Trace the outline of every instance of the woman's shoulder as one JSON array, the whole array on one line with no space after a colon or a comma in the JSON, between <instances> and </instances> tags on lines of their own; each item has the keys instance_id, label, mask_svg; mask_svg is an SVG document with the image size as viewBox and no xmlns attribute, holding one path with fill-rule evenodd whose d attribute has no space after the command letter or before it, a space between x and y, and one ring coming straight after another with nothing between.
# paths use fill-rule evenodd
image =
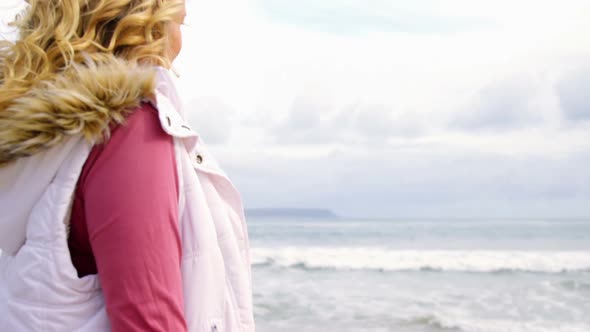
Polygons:
<instances>
[{"instance_id":1,"label":"woman's shoulder","mask_svg":"<svg viewBox=\"0 0 590 332\"><path fill-rule=\"evenodd\" d=\"M110 138L102 144L102 148L106 149L129 150L128 152L134 154L143 153L152 154L160 152L168 152L168 148L172 142L172 137L166 133L163 129L159 118L158 111L151 102L142 102L135 107L127 118L124 123L118 125L112 130Z\"/></svg>"},{"instance_id":2,"label":"woman's shoulder","mask_svg":"<svg viewBox=\"0 0 590 332\"><path fill-rule=\"evenodd\" d=\"M174 169L175 164L173 138L164 131L160 123L157 109L151 103L143 102L134 108L124 123L112 128L110 137L102 143L95 145L90 152L80 178L85 179L89 174L99 170L148 169Z\"/></svg>"},{"instance_id":3,"label":"woman's shoulder","mask_svg":"<svg viewBox=\"0 0 590 332\"><path fill-rule=\"evenodd\" d=\"M123 124L116 125L113 130L113 137L116 131L131 131L140 129L153 131L155 133L161 132L164 133L161 127L159 118L158 111L150 101L141 101L140 104L133 108Z\"/></svg>"}]
</instances>

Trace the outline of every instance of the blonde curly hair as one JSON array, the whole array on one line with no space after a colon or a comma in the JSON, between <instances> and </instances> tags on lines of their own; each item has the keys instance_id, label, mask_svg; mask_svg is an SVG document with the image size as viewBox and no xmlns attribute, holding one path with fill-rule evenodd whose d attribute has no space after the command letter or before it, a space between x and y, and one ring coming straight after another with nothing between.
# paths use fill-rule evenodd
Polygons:
<instances>
[{"instance_id":1,"label":"blonde curly hair","mask_svg":"<svg viewBox=\"0 0 590 332\"><path fill-rule=\"evenodd\" d=\"M41 82L52 82L56 76L74 66L88 62L109 62L108 58L122 59L132 64L146 63L168 67L169 62L165 55L167 45L166 30L168 26L183 9L184 0L28 0L29 6L10 24L18 29L19 36L16 41L0 41L0 114L14 101L25 94L32 87Z\"/></svg>"}]
</instances>

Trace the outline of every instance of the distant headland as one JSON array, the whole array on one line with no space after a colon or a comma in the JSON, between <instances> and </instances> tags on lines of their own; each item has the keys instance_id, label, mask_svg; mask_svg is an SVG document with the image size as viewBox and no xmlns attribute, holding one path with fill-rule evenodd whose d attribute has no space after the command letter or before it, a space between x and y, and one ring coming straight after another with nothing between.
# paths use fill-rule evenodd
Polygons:
<instances>
[{"instance_id":1,"label":"distant headland","mask_svg":"<svg viewBox=\"0 0 590 332\"><path fill-rule=\"evenodd\" d=\"M257 208L253 209L246 209L245 212L248 217L264 218L271 217L278 217L301 218L323 218L336 219L340 217L334 213L334 212L328 209L295 208Z\"/></svg>"}]
</instances>

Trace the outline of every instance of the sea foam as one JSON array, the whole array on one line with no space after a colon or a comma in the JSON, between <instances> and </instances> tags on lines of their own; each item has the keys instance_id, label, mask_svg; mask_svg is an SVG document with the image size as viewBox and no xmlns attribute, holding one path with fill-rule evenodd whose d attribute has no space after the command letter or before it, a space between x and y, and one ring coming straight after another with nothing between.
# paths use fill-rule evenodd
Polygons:
<instances>
[{"instance_id":1,"label":"sea foam","mask_svg":"<svg viewBox=\"0 0 590 332\"><path fill-rule=\"evenodd\" d=\"M470 317L448 317L444 318L437 315L428 315L421 317L416 317L408 320L404 325L409 326L423 326L426 328L430 327L435 330L446 331L490 332L504 331L511 332L588 332L588 325L578 322L563 322L553 321L549 319L539 319L529 322L522 322L515 324L514 320L490 319L485 319Z\"/></svg>"}]
</instances>

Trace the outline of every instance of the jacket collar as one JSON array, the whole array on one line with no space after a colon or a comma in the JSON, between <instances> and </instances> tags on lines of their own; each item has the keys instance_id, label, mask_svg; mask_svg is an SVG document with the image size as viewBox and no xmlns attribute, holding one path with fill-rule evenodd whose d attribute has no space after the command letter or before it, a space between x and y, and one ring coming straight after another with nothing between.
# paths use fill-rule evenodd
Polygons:
<instances>
[{"instance_id":1,"label":"jacket collar","mask_svg":"<svg viewBox=\"0 0 590 332\"><path fill-rule=\"evenodd\" d=\"M194 131L186 120L183 104L177 92L174 80L170 71L159 66L156 70L155 107L157 108L161 125L165 132L174 137L180 138L184 144L186 150L190 157L191 161L193 167L207 173L216 175L227 178L225 172L220 168L218 163L214 157L210 154L205 144L198 134ZM149 101L154 105L154 100Z\"/></svg>"}]
</instances>

